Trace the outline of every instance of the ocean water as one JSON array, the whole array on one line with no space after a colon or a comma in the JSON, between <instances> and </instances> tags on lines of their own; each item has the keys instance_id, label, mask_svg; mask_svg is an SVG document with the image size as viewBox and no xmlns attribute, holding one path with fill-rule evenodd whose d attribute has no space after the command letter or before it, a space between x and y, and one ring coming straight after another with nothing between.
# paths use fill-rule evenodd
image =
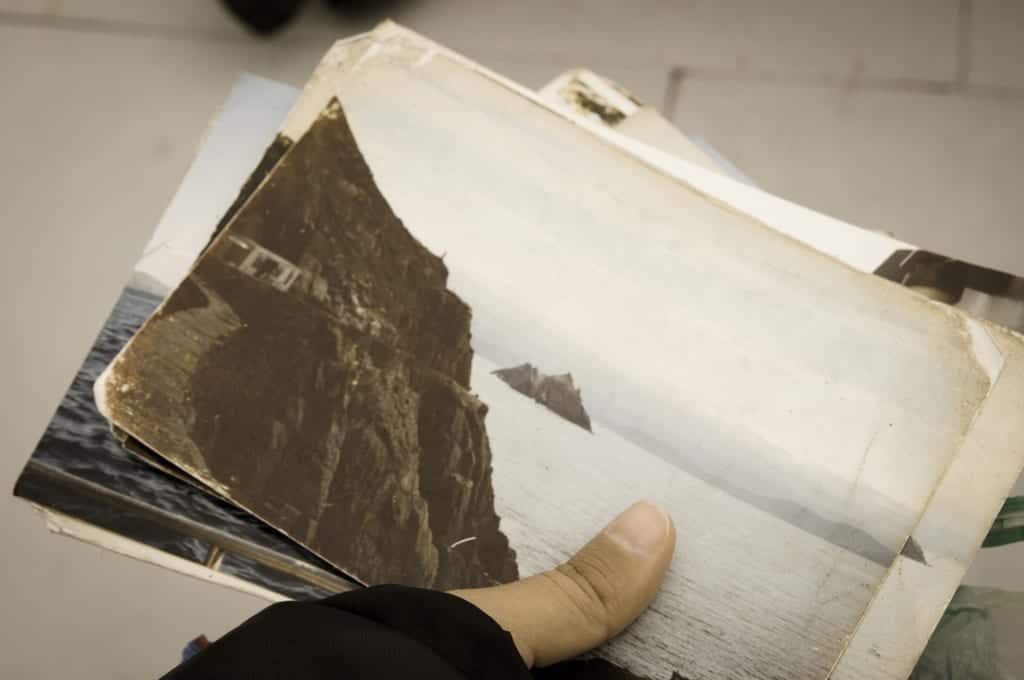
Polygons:
<instances>
[{"instance_id":1,"label":"ocean water","mask_svg":"<svg viewBox=\"0 0 1024 680\"><path fill-rule=\"evenodd\" d=\"M33 453L31 459L163 510L258 544L286 556L299 559L338 576L338 571L243 511L199 489L141 462L123 449L93 401L93 382L162 300L151 293L125 288ZM174 532L140 516L128 516L120 507L58 485L27 467L15 487L16 495L177 556L203 563L209 546L196 538ZM298 600L322 597L325 591L289 575L280 573L241 557L231 556L222 564L222 571Z\"/></svg>"},{"instance_id":2,"label":"ocean water","mask_svg":"<svg viewBox=\"0 0 1024 680\"><path fill-rule=\"evenodd\" d=\"M473 387L488 406L487 427L493 452L495 503L502 527L516 553L521 575L526 576L557 566L624 508L641 499L653 500L670 513L678 529L675 559L652 607L638 622L603 648L601 655L647 678L668 678L674 670L687 677L754 680L824 678L853 632L886 572L883 565L804 530L744 501L629 441L595 420L592 433L570 424L490 374L496 367L477 355L473 369Z\"/></svg>"}]
</instances>

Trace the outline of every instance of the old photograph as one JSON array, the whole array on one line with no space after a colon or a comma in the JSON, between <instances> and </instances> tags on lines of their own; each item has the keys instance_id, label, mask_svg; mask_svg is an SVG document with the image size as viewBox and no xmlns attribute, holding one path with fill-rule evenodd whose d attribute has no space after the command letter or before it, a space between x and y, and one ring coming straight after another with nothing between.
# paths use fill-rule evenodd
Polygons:
<instances>
[{"instance_id":1,"label":"old photograph","mask_svg":"<svg viewBox=\"0 0 1024 680\"><path fill-rule=\"evenodd\" d=\"M330 560L364 583L398 582L440 588L486 585L517 579L516 561L494 513L490 449L484 422L486 407L468 390L472 358L469 308L445 287L445 265L410 236L374 188L336 100L287 155L117 361L104 399L112 419L144 444ZM294 232L280 229L303 215ZM164 411L162 420L134 417Z\"/></svg>"}]
</instances>

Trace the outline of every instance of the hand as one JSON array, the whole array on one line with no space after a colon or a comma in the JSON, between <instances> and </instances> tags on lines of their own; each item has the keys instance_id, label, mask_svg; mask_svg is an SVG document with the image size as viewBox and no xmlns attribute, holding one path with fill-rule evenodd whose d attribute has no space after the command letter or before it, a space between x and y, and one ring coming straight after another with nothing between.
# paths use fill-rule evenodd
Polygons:
<instances>
[{"instance_id":1,"label":"hand","mask_svg":"<svg viewBox=\"0 0 1024 680\"><path fill-rule=\"evenodd\" d=\"M551 571L516 582L488 588L452 591L458 596L477 606L511 634L519 652L528 667L543 667L578 655L599 645L620 632L641 614L652 600L665 574L675 547L675 528L669 516L651 502L641 502L633 505L615 519L567 562Z\"/></svg>"}]
</instances>

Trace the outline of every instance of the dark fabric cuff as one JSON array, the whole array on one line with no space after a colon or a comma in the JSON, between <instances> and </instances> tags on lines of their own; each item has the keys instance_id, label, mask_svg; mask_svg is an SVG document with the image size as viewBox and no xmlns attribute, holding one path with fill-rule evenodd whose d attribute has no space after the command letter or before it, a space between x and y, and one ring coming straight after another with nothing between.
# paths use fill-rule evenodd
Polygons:
<instances>
[{"instance_id":1,"label":"dark fabric cuff","mask_svg":"<svg viewBox=\"0 0 1024 680\"><path fill-rule=\"evenodd\" d=\"M379 586L346 593L317 601L280 603L266 608L168 673L165 680L265 680L286 678L300 680L364 680L386 678L426 678L438 680L639 680L628 672L600 659L575 661L536 671L531 677L509 634L479 608L460 598L445 593L400 586Z\"/></svg>"},{"instance_id":2,"label":"dark fabric cuff","mask_svg":"<svg viewBox=\"0 0 1024 680\"><path fill-rule=\"evenodd\" d=\"M485 678L499 680L529 680L531 676L516 648L511 635L480 609L467 601L447 593L394 585L384 585L349 592L323 599L319 604L343 610L387 627L408 637L431 649L466 678Z\"/></svg>"}]
</instances>

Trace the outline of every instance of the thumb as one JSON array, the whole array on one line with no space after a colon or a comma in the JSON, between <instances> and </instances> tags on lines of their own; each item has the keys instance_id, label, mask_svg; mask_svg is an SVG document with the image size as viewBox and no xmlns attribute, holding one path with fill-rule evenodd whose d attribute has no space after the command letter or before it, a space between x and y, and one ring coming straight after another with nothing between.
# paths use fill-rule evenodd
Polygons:
<instances>
[{"instance_id":1,"label":"thumb","mask_svg":"<svg viewBox=\"0 0 1024 680\"><path fill-rule=\"evenodd\" d=\"M651 602L663 578L674 551L675 531L669 515L650 502L641 502L633 505L615 519L567 562L553 570L516 582L488 588L455 591L451 593L476 605L510 633L527 667L546 666L575 656L599 645L628 626Z\"/></svg>"}]
</instances>

